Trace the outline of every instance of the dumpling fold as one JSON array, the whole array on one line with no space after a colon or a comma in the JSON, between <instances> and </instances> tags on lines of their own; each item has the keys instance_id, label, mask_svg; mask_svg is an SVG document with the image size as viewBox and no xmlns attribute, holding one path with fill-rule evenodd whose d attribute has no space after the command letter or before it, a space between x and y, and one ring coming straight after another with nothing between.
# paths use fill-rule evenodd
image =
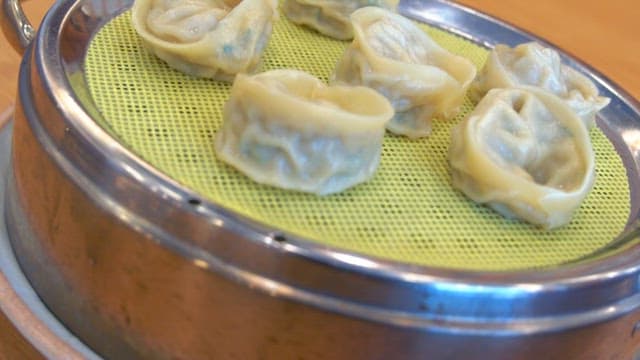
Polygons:
<instances>
[{"instance_id":1,"label":"dumpling fold","mask_svg":"<svg viewBox=\"0 0 640 360\"><path fill-rule=\"evenodd\" d=\"M295 70L275 70L251 76L242 74L237 76L232 88L230 97L224 107L222 128L218 131L215 143L217 156L257 182L278 187L323 195L339 192L371 178L379 165L385 125L393 115L393 110L386 99L374 91L365 87L327 86L318 79L304 72Z\"/></svg>"},{"instance_id":2,"label":"dumpling fold","mask_svg":"<svg viewBox=\"0 0 640 360\"><path fill-rule=\"evenodd\" d=\"M154 54L172 67L190 75L228 81L232 81L235 74L254 72L260 64L261 58L271 36L273 22L277 17L277 0L135 0L132 10L132 22L144 45Z\"/></svg>"},{"instance_id":3,"label":"dumpling fold","mask_svg":"<svg viewBox=\"0 0 640 360\"><path fill-rule=\"evenodd\" d=\"M410 20L398 14L377 7L366 7L355 11L351 16L355 34L353 43L349 46L338 63L332 77L332 82L367 86L376 90L385 96L394 107L395 115L387 127L391 132L413 138L427 136L431 131L431 120L436 117L450 118L457 113L467 90L476 74L476 68L469 60L451 53L441 47L420 28Z\"/></svg>"},{"instance_id":4,"label":"dumpling fold","mask_svg":"<svg viewBox=\"0 0 640 360\"><path fill-rule=\"evenodd\" d=\"M595 123L595 118L597 113L609 104L610 98L599 96L598 89L590 79L569 66L562 63L560 56L554 49L546 48L535 42L530 42L511 48L505 45L499 44L492 50L485 65L472 85L470 91L470 96L476 100L480 100L490 89L523 86L534 86L550 92L562 98L583 121L589 130Z\"/></svg>"},{"instance_id":5,"label":"dumpling fold","mask_svg":"<svg viewBox=\"0 0 640 360\"><path fill-rule=\"evenodd\" d=\"M307 26L327 36L341 40L347 40L353 38L353 29L349 17L357 9L368 6L376 6L391 10L395 10L398 4L398 0L286 0L283 4L283 11L286 17L296 24Z\"/></svg>"},{"instance_id":6,"label":"dumpling fold","mask_svg":"<svg viewBox=\"0 0 640 360\"><path fill-rule=\"evenodd\" d=\"M566 225L592 188L595 177L595 160L589 135L580 118L558 97L550 93L531 87L492 90L481 100L476 109L454 128L449 155L453 186L476 202L487 205L508 218L519 218L548 229Z\"/></svg>"}]
</instances>

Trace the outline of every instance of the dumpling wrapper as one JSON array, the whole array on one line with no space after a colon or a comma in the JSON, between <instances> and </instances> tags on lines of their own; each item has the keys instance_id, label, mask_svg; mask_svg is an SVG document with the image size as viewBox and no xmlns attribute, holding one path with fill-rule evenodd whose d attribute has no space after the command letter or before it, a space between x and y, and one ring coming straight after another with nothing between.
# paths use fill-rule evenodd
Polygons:
<instances>
[{"instance_id":1,"label":"dumpling wrapper","mask_svg":"<svg viewBox=\"0 0 640 360\"><path fill-rule=\"evenodd\" d=\"M351 16L355 34L353 43L348 47L332 75L332 82L366 86L375 89L386 97L392 104L396 113L393 119L387 124L387 129L394 133L414 138L428 136L431 131L431 120L436 117L450 118L456 115L467 91L476 74L476 68L469 60L451 53L441 47L413 22L398 14L377 7L365 7L354 12Z\"/></svg>"},{"instance_id":2,"label":"dumpling wrapper","mask_svg":"<svg viewBox=\"0 0 640 360\"><path fill-rule=\"evenodd\" d=\"M348 40L353 38L353 29L349 17L357 9L367 6L377 6L391 10L395 10L398 4L399 0L285 0L282 8L286 17L296 24L307 26L323 34L336 39L343 40Z\"/></svg>"},{"instance_id":3,"label":"dumpling wrapper","mask_svg":"<svg viewBox=\"0 0 640 360\"><path fill-rule=\"evenodd\" d=\"M393 115L393 109L385 98L371 89L363 87L337 86L328 87L315 77L304 72L295 70L274 70L252 76L240 74L236 77L229 99L224 107L223 124L216 137L215 147L218 158L233 166L257 182L283 188L324 195L339 192L371 178L378 167L386 124Z\"/></svg>"},{"instance_id":4,"label":"dumpling wrapper","mask_svg":"<svg viewBox=\"0 0 640 360\"><path fill-rule=\"evenodd\" d=\"M474 201L487 205L508 218L519 218L548 229L566 225L592 188L595 177L595 160L589 135L580 118L557 96L532 87L491 90L465 119L453 129L449 155L453 185Z\"/></svg>"},{"instance_id":5,"label":"dumpling wrapper","mask_svg":"<svg viewBox=\"0 0 640 360\"><path fill-rule=\"evenodd\" d=\"M235 74L254 71L259 67L261 58L271 36L273 22L277 17L277 0L135 0L132 10L132 22L145 47L170 66L189 75L232 81Z\"/></svg>"},{"instance_id":6,"label":"dumpling wrapper","mask_svg":"<svg viewBox=\"0 0 640 360\"><path fill-rule=\"evenodd\" d=\"M535 42L531 42L519 45L514 48L499 44L491 52L485 65L472 85L470 91L470 96L477 101L490 90L496 88L505 88L521 86L535 86L555 94L565 100L578 115L589 130L595 123L596 114L610 103L609 98L599 96L598 89L590 79L569 66L562 64L560 56L554 49L546 48Z\"/></svg>"}]
</instances>

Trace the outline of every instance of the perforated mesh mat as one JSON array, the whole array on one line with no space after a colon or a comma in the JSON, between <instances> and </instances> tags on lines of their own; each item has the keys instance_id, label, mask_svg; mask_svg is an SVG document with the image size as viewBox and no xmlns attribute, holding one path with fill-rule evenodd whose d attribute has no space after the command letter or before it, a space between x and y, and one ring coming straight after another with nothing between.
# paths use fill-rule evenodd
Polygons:
<instances>
[{"instance_id":1,"label":"perforated mesh mat","mask_svg":"<svg viewBox=\"0 0 640 360\"><path fill-rule=\"evenodd\" d=\"M130 23L128 11L107 24L92 41L86 62L86 74L92 96L106 122L101 125L125 146L158 169L205 198L252 219L323 244L363 254L415 264L471 270L509 270L555 266L583 257L603 247L623 230L629 214L629 191L625 168L613 147L598 128L590 131L596 153L597 177L595 187L569 225L558 230L545 231L525 223L505 219L487 208L475 204L451 187L447 158L451 128L474 107L469 100L465 100L463 112L451 121L435 121L432 136L417 140L386 134L381 163L373 180L342 193L324 197L282 190L255 183L216 158L213 145L214 135L221 125L221 111L230 89L230 84L188 76L171 69L144 49ZM263 69L294 68L307 71L326 81L348 43L332 40L295 25L282 16L277 22L264 59ZM454 53L464 55L480 67L486 59L487 50L439 29L423 27L441 45Z\"/></svg>"}]
</instances>

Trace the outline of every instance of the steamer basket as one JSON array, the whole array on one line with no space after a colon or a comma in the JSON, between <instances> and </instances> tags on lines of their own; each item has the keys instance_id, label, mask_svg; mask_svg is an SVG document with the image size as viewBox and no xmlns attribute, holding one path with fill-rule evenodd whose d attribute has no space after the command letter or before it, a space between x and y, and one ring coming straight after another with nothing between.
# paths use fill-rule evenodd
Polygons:
<instances>
[{"instance_id":1,"label":"steamer basket","mask_svg":"<svg viewBox=\"0 0 640 360\"><path fill-rule=\"evenodd\" d=\"M539 269L488 271L426 265L387 259L305 238L271 224L246 217L193 191L142 159L100 124L106 123L85 80L86 56L92 39L101 27L130 6L131 1L61 0L49 11L31 45L27 48L20 72L18 103L16 107L11 165L5 192L5 214L10 240L21 268L46 306L73 334L105 358L324 359L454 358L529 359L633 358L639 348L640 265L639 224L640 113L638 103L594 71L565 56L566 63L589 75L612 101L598 119L600 129L615 148L614 153L627 172L630 208L619 234L603 241L603 246L571 261ZM402 13L485 46L497 43L518 44L534 37L483 15L447 2L409 0L400 4ZM5 9L18 9L15 1L5 0Z\"/></svg>"}]
</instances>

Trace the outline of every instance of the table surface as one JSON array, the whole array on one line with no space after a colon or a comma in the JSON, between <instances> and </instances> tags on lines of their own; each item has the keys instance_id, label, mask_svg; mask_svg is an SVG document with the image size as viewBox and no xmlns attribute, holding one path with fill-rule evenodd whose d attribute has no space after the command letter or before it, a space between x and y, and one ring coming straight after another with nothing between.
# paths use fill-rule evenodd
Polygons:
<instances>
[{"instance_id":1,"label":"table surface","mask_svg":"<svg viewBox=\"0 0 640 360\"><path fill-rule=\"evenodd\" d=\"M586 1L582 0L540 0L533 2L529 0L459 0L460 3L485 12L524 29L549 41L570 54L593 66L636 98L640 100L640 37L637 30L640 19L640 7L635 0ZM9 46L4 36L0 36L0 104L0 113L14 102L17 85L17 74L21 56ZM37 24L54 1L49 0L22 1L25 11L34 24Z\"/></svg>"}]
</instances>

